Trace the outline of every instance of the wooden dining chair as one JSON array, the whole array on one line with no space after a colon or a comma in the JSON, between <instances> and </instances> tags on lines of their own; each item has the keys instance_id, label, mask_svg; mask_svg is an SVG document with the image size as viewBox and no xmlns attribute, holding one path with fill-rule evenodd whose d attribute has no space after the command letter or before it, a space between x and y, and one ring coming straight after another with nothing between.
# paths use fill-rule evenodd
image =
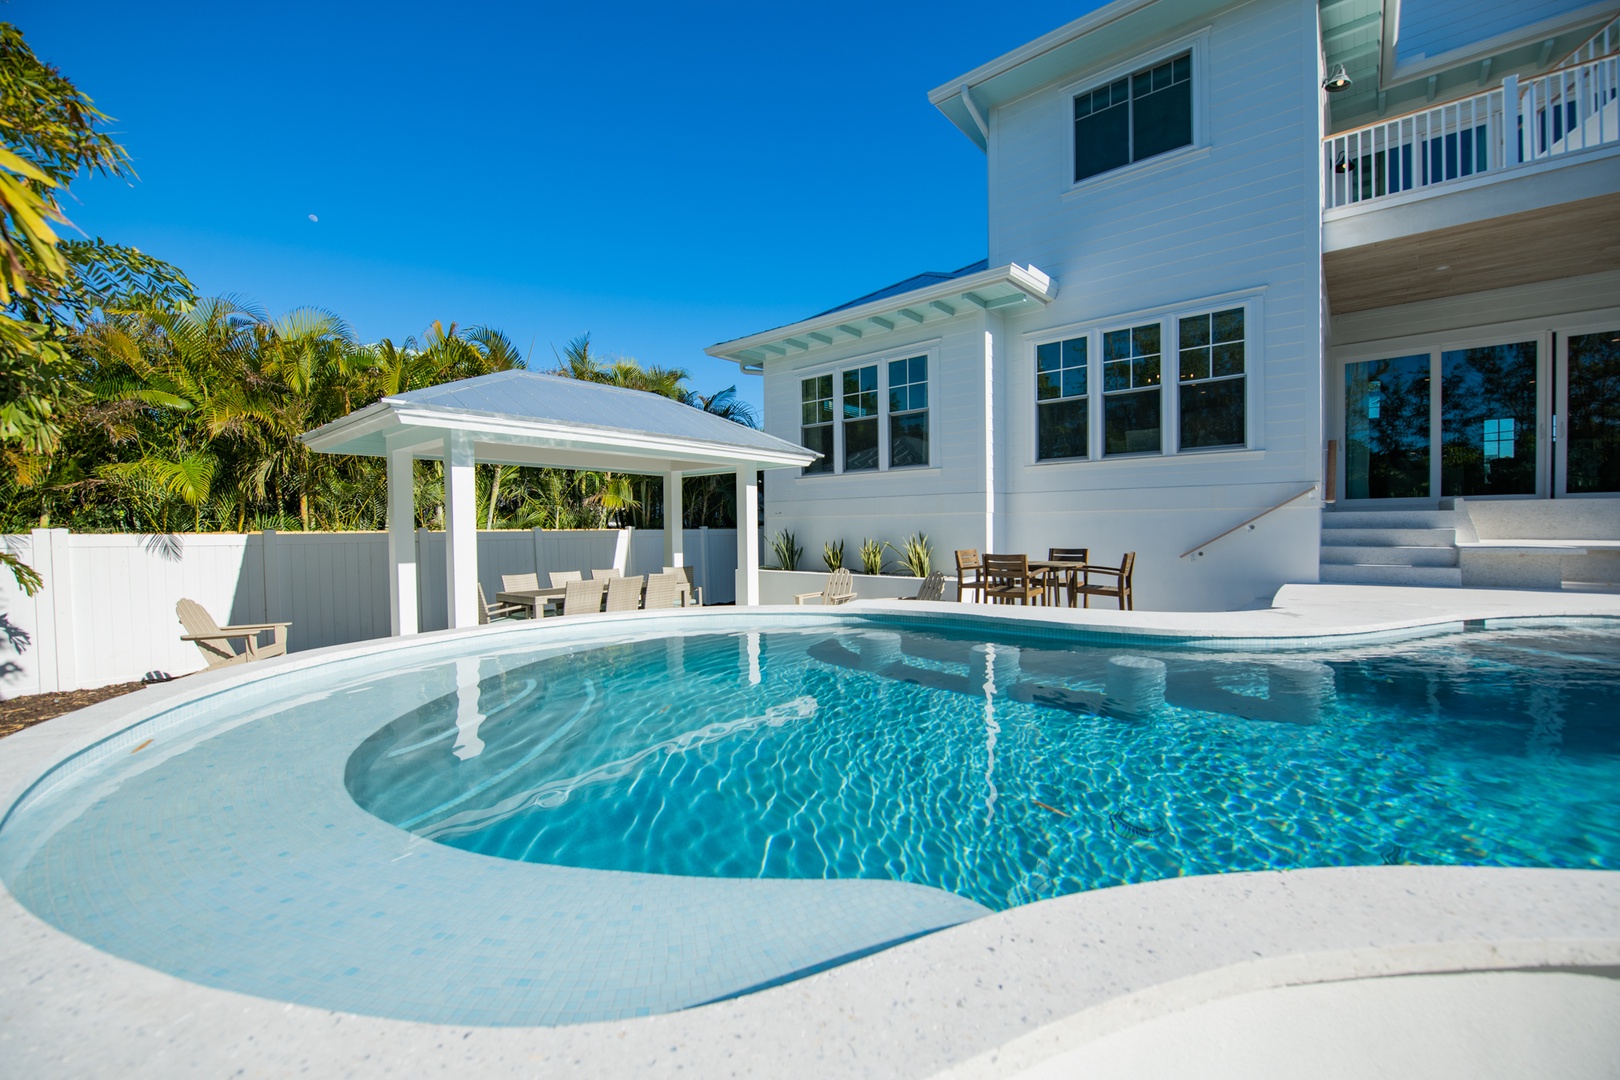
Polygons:
<instances>
[{"instance_id":1,"label":"wooden dining chair","mask_svg":"<svg viewBox=\"0 0 1620 1080\"><path fill-rule=\"evenodd\" d=\"M1067 606L1074 607L1078 593L1079 574L1074 571L1053 571L1048 573L1046 582L1049 604L1057 604L1060 592L1067 592ZM1086 563L1088 556L1088 548L1049 548L1048 560L1069 562Z\"/></svg>"},{"instance_id":2,"label":"wooden dining chair","mask_svg":"<svg viewBox=\"0 0 1620 1080\"><path fill-rule=\"evenodd\" d=\"M1015 599L1026 606L1033 601L1045 602L1044 577L1038 574L1031 575L1026 554L1013 555L984 555L983 563L984 594L991 603L1009 604Z\"/></svg>"},{"instance_id":3,"label":"wooden dining chair","mask_svg":"<svg viewBox=\"0 0 1620 1080\"><path fill-rule=\"evenodd\" d=\"M976 549L955 550L958 586L958 602L961 602L968 593L972 593L976 602L983 602L985 598L984 591L985 587L982 558Z\"/></svg>"},{"instance_id":4,"label":"wooden dining chair","mask_svg":"<svg viewBox=\"0 0 1620 1080\"><path fill-rule=\"evenodd\" d=\"M1078 587L1079 594L1084 597L1084 606L1088 607L1090 596L1112 596L1118 599L1120 610L1134 610L1132 587L1135 553L1130 551L1124 555L1120 568L1088 566L1083 573L1085 581ZM1110 580L1094 584L1089 580L1093 574L1103 575Z\"/></svg>"}]
</instances>

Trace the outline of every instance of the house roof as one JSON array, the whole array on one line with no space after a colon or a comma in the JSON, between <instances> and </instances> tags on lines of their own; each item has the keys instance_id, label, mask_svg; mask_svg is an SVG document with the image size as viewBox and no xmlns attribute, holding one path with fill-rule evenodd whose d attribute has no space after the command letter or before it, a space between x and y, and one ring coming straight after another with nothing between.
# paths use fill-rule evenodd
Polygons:
<instances>
[{"instance_id":1,"label":"house roof","mask_svg":"<svg viewBox=\"0 0 1620 1080\"><path fill-rule=\"evenodd\" d=\"M776 357L808 355L856 340L870 339L880 349L885 336L981 310L994 310L1029 303L1044 305L1055 297L1058 289L1047 275L1033 266L1011 265L989 269L983 261L949 273L929 272L915 276L798 322L712 346L705 350L709 355L735 361L746 370L758 371L766 360Z\"/></svg>"},{"instance_id":2,"label":"house roof","mask_svg":"<svg viewBox=\"0 0 1620 1080\"><path fill-rule=\"evenodd\" d=\"M656 394L523 370L511 370L393 395L301 436L303 442L316 452L382 456L392 449L410 447L417 458L441 458L446 434L465 431L474 439L476 459L494 463L639 472L719 472L752 465L759 469L803 467L819 456L797 445Z\"/></svg>"}]
</instances>

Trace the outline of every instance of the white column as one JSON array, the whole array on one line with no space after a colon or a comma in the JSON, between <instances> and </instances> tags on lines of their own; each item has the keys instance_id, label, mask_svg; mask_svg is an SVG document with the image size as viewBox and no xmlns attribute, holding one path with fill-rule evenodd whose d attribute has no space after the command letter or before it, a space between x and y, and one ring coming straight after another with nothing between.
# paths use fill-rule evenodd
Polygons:
<instances>
[{"instance_id":1,"label":"white column","mask_svg":"<svg viewBox=\"0 0 1620 1080\"><path fill-rule=\"evenodd\" d=\"M682 474L676 470L664 474L664 566L684 566L684 532L682 526Z\"/></svg>"},{"instance_id":2,"label":"white column","mask_svg":"<svg viewBox=\"0 0 1620 1080\"><path fill-rule=\"evenodd\" d=\"M396 636L418 633L417 564L415 531L413 457L409 449L391 450L387 453L387 516L391 633Z\"/></svg>"},{"instance_id":3,"label":"white column","mask_svg":"<svg viewBox=\"0 0 1620 1080\"><path fill-rule=\"evenodd\" d=\"M448 620L451 629L478 625L477 596L477 532L473 443L470 432L446 432L444 443L447 603Z\"/></svg>"},{"instance_id":4,"label":"white column","mask_svg":"<svg viewBox=\"0 0 1620 1080\"><path fill-rule=\"evenodd\" d=\"M738 564L736 574L736 606L757 606L759 602L759 533L758 516L759 508L757 471L752 466L737 470L736 477L737 490L736 503Z\"/></svg>"}]
</instances>

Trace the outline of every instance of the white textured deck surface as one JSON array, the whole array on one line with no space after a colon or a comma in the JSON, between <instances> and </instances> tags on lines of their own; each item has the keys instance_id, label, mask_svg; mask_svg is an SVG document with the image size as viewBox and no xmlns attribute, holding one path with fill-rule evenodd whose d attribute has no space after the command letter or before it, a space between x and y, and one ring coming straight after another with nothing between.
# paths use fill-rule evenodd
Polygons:
<instances>
[{"instance_id":1,"label":"white textured deck surface","mask_svg":"<svg viewBox=\"0 0 1620 1080\"><path fill-rule=\"evenodd\" d=\"M677 1014L558 1028L462 1028L361 1017L204 988L100 952L34 918L8 895L0 896L0 982L10 1006L0 1036L6 1075L169 1077L240 1075L578 1075L928 1076L953 1067L965 1075L1007 1075L1040 1066L1135 1024L1252 991L1376 976L1511 969L1620 970L1620 873L1379 866L1175 880L1075 895L984 918L787 985ZM1004 610L993 615L1073 622L1108 630L1243 639L1289 639L1391 633L1480 619L1620 615L1620 596L1299 585L1284 590L1270 611L1185 614ZM7 805L52 762L127 725L126 714L240 681L242 672L226 672L140 692L0 741L0 799ZM252 676L375 649L356 645L264 666Z\"/></svg>"}]
</instances>

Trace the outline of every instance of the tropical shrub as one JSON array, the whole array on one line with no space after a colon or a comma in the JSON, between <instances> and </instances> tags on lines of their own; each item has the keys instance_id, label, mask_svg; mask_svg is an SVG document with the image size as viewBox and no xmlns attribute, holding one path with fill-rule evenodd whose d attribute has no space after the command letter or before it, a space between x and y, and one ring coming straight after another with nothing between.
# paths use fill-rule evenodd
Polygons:
<instances>
[{"instance_id":1,"label":"tropical shrub","mask_svg":"<svg viewBox=\"0 0 1620 1080\"><path fill-rule=\"evenodd\" d=\"M867 538L862 541L859 552L864 573L871 575L882 574L883 556L886 544L875 539Z\"/></svg>"},{"instance_id":2,"label":"tropical shrub","mask_svg":"<svg viewBox=\"0 0 1620 1080\"><path fill-rule=\"evenodd\" d=\"M835 542L824 542L824 552L823 557L825 566L829 572L840 569L843 564L845 546L844 541L840 540Z\"/></svg>"},{"instance_id":3,"label":"tropical shrub","mask_svg":"<svg viewBox=\"0 0 1620 1080\"><path fill-rule=\"evenodd\" d=\"M770 546L777 559L778 569L791 571L797 570L799 561L803 553L802 549L796 542L794 534L784 529L770 540Z\"/></svg>"},{"instance_id":4,"label":"tropical shrub","mask_svg":"<svg viewBox=\"0 0 1620 1080\"><path fill-rule=\"evenodd\" d=\"M893 548L898 556L901 564L912 576L927 578L931 571L931 546L926 535L919 532L907 537L898 548Z\"/></svg>"}]
</instances>

